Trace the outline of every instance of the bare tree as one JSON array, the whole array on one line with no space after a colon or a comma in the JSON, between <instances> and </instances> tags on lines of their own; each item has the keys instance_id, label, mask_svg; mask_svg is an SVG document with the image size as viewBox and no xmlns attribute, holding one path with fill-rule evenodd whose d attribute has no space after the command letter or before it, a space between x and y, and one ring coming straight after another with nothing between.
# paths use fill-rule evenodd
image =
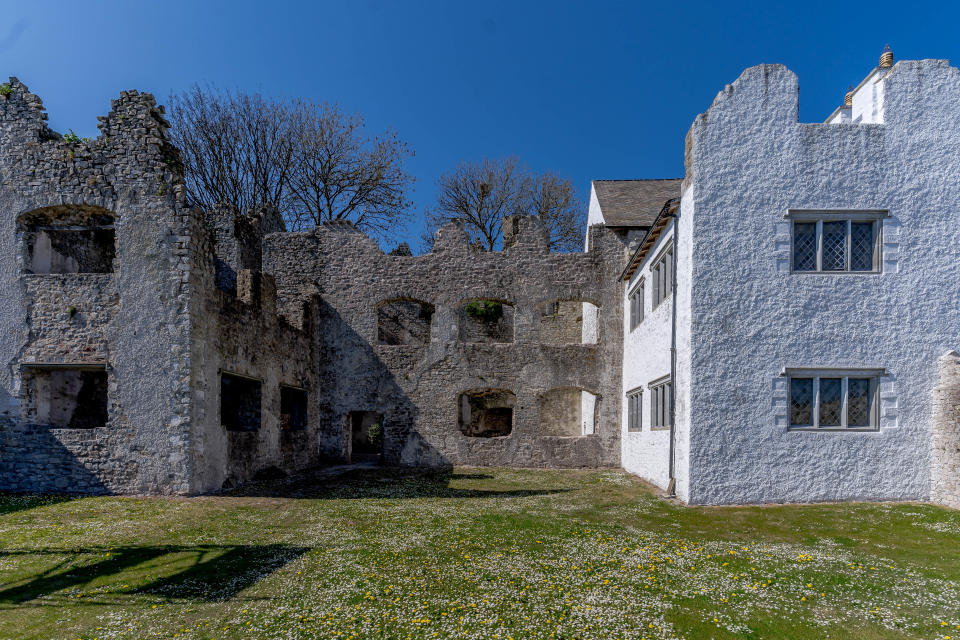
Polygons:
<instances>
[{"instance_id":1,"label":"bare tree","mask_svg":"<svg viewBox=\"0 0 960 640\"><path fill-rule=\"evenodd\" d=\"M448 222L461 221L472 240L488 251L493 251L502 246L502 222L506 215L532 215L540 218L550 231L550 249L557 251L575 251L582 248L585 219L585 210L570 181L550 172L534 174L514 156L500 159L485 159L478 163L464 162L438 180L437 206L426 213L427 229L421 240L426 250L432 248L435 230Z\"/></svg>"},{"instance_id":2,"label":"bare tree","mask_svg":"<svg viewBox=\"0 0 960 640\"><path fill-rule=\"evenodd\" d=\"M408 220L410 203L408 196L413 179L403 168L403 161L413 154L392 129L373 139L363 136L364 121L361 116L345 116L337 105L306 103L298 103L296 113L296 141L293 167L289 183L292 198L291 215L298 227L314 226L330 220L351 220L357 227L381 236L402 226Z\"/></svg>"},{"instance_id":3,"label":"bare tree","mask_svg":"<svg viewBox=\"0 0 960 640\"><path fill-rule=\"evenodd\" d=\"M180 149L188 194L195 205L208 209L219 203L232 204L243 212L261 204L270 203L284 211L288 203L288 183L294 160L294 138L291 134L290 106L275 100L267 99L260 95L224 92L195 86L187 92L170 97L171 141Z\"/></svg>"},{"instance_id":4,"label":"bare tree","mask_svg":"<svg viewBox=\"0 0 960 640\"><path fill-rule=\"evenodd\" d=\"M382 237L402 227L410 217L409 193L414 179L402 169L405 159L413 154L392 130L371 139L364 134L364 120L359 116L345 116L337 105L299 100L277 100L257 94L236 93L195 86L190 91L170 97L171 141L180 148L189 196L196 205L207 209L220 202L232 204L242 212L266 203L279 207L290 230L306 229L330 220L349 220L372 235Z\"/></svg>"}]
</instances>

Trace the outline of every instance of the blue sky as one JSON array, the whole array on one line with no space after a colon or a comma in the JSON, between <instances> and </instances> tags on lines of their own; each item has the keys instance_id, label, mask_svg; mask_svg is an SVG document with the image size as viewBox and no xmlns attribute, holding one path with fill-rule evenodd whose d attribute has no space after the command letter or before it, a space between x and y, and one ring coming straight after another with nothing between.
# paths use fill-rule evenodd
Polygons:
<instances>
[{"instance_id":1,"label":"blue sky","mask_svg":"<svg viewBox=\"0 0 960 640\"><path fill-rule=\"evenodd\" d=\"M822 121L840 102L848 84L856 84L875 64L885 42L891 45L897 58L960 58L960 5L870 2L791 3L683 2L386 2L363 0L330 2L232 1L99 2L0 1L0 76L16 75L44 100L53 129L96 136L96 117L109 111L109 100L130 87L151 92L160 100L195 83L338 102L348 111L364 114L372 131L393 126L417 153L407 166L415 176L415 220L402 234L415 244L420 232L420 212L434 202L436 177L462 161L516 154L537 170L553 169L570 178L586 197L591 179L682 177L684 136L693 118L746 67L763 62L783 62L800 75L802 121Z\"/></svg>"}]
</instances>

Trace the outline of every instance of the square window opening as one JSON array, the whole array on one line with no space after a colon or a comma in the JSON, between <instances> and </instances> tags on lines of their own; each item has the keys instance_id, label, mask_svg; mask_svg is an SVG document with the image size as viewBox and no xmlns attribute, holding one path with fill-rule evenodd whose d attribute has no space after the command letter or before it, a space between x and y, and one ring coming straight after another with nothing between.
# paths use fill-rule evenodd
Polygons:
<instances>
[{"instance_id":1,"label":"square window opening","mask_svg":"<svg viewBox=\"0 0 960 640\"><path fill-rule=\"evenodd\" d=\"M260 430L262 418L261 409L262 383L257 380L226 373L221 373L221 393L220 398L221 424L228 431L251 432Z\"/></svg>"},{"instance_id":2,"label":"square window opening","mask_svg":"<svg viewBox=\"0 0 960 640\"><path fill-rule=\"evenodd\" d=\"M308 415L308 392L300 388L282 385L280 389L281 410L280 421L280 429L295 430L302 430L307 427Z\"/></svg>"},{"instance_id":3,"label":"square window opening","mask_svg":"<svg viewBox=\"0 0 960 640\"><path fill-rule=\"evenodd\" d=\"M56 428L83 429L91 429L106 426L108 421L108 379L106 370L65 369L33 370L28 375L32 379L33 397L33 416L36 422Z\"/></svg>"}]
</instances>

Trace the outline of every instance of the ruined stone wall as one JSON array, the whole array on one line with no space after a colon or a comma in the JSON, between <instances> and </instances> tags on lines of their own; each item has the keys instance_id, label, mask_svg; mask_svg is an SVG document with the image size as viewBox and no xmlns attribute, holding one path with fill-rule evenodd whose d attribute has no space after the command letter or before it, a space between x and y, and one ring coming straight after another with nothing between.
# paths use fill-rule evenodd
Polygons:
<instances>
[{"instance_id":1,"label":"ruined stone wall","mask_svg":"<svg viewBox=\"0 0 960 640\"><path fill-rule=\"evenodd\" d=\"M616 234L598 225L590 230L590 251L582 254L549 254L544 231L536 219L524 217L503 252L488 253L471 247L463 230L452 225L440 230L433 253L421 256L384 255L373 241L348 225L326 225L312 232L267 235L264 250L265 269L276 276L281 309L294 315L302 301L312 294L320 295L318 400L322 453L341 459L350 454L350 432L345 416L349 411L372 411L384 414L384 462L396 464L447 464L570 467L614 466L619 465L620 285L616 277L622 267L623 244ZM555 388L581 388L599 395L595 435L571 437L545 436L539 433L539 397ZM515 393L512 430L508 436L483 438L464 435L458 425L458 400L462 392L495 389ZM555 299L588 301L599 306L600 344L543 343L541 333L542 305ZM429 344L422 346L378 344L377 304L390 299L420 300L433 306ZM460 319L465 301L494 300L512 304L514 329L512 343L465 343L460 340Z\"/></svg>"},{"instance_id":2,"label":"ruined stone wall","mask_svg":"<svg viewBox=\"0 0 960 640\"><path fill-rule=\"evenodd\" d=\"M233 233L208 222L211 231L199 230L192 236L196 245L191 273L192 292L196 299L191 323L192 399L192 493L203 493L242 483L261 471L273 467L287 472L314 464L318 456L316 384L317 370L315 341L317 302L309 297L297 305L289 320L277 313L276 288L272 277L259 272L261 233L258 219L251 230L250 220L223 209L229 214L228 222L241 228ZM221 412L221 373L247 377L260 384L260 427L255 431L232 431L225 429ZM302 430L284 429L280 421L280 384L301 388L308 392L307 428ZM242 238L248 256L241 262L231 262L237 245L219 245L221 237ZM220 279L224 262L236 269L229 283Z\"/></svg>"},{"instance_id":3,"label":"ruined stone wall","mask_svg":"<svg viewBox=\"0 0 960 640\"><path fill-rule=\"evenodd\" d=\"M931 465L931 501L960 509L960 355L955 351L950 351L940 359L939 382L934 391L933 404L933 411Z\"/></svg>"},{"instance_id":4,"label":"ruined stone wall","mask_svg":"<svg viewBox=\"0 0 960 640\"><path fill-rule=\"evenodd\" d=\"M99 138L72 143L48 128L41 101L15 78L10 78L10 95L0 96L0 300L0 457L0 487L12 490L147 493L181 493L189 490L189 371L188 350L190 231L195 215L185 207L177 153L165 140L166 124L151 95L127 91L112 103L111 113L101 119ZM112 273L27 274L25 243L29 241L25 221L36 215L55 226L90 213L113 224L116 251ZM31 373L48 366L99 366L108 376L109 412L106 426L90 429L57 429L31 421Z\"/></svg>"}]
</instances>

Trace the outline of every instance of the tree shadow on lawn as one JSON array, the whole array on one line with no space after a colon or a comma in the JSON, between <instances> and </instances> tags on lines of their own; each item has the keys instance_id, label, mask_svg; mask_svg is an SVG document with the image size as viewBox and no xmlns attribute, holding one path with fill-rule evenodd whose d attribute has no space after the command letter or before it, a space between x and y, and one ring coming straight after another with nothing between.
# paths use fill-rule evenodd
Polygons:
<instances>
[{"instance_id":1,"label":"tree shadow on lawn","mask_svg":"<svg viewBox=\"0 0 960 640\"><path fill-rule=\"evenodd\" d=\"M350 470L332 477L322 469L308 470L285 479L248 483L223 494L231 496L324 499L396 499L429 498L515 498L549 495L562 493L572 490L567 488L545 489L474 489L451 487L450 482L457 480L493 480L493 475L482 473L456 473L449 469L431 469L399 467L381 467Z\"/></svg>"},{"instance_id":2,"label":"tree shadow on lawn","mask_svg":"<svg viewBox=\"0 0 960 640\"><path fill-rule=\"evenodd\" d=\"M45 506L52 505L73 500L81 496L76 496L53 494L20 494L0 492L0 516Z\"/></svg>"},{"instance_id":3,"label":"tree shadow on lawn","mask_svg":"<svg viewBox=\"0 0 960 640\"><path fill-rule=\"evenodd\" d=\"M110 595L151 595L169 599L201 600L214 602L226 600L311 550L306 547L275 544L271 545L176 545L105 548L0 550L0 558L18 555L25 556L55 555L68 557L28 579L0 585L0 609L7 605L17 605L64 590L76 588L114 576L118 582L140 582L140 575L120 576L127 571L158 577L136 587L108 591ZM86 555L100 560L78 566L73 561ZM65 594L58 594L62 597L53 601L60 607ZM70 598L71 605L80 604L78 600ZM97 589L107 585L99 584L92 588Z\"/></svg>"}]
</instances>

